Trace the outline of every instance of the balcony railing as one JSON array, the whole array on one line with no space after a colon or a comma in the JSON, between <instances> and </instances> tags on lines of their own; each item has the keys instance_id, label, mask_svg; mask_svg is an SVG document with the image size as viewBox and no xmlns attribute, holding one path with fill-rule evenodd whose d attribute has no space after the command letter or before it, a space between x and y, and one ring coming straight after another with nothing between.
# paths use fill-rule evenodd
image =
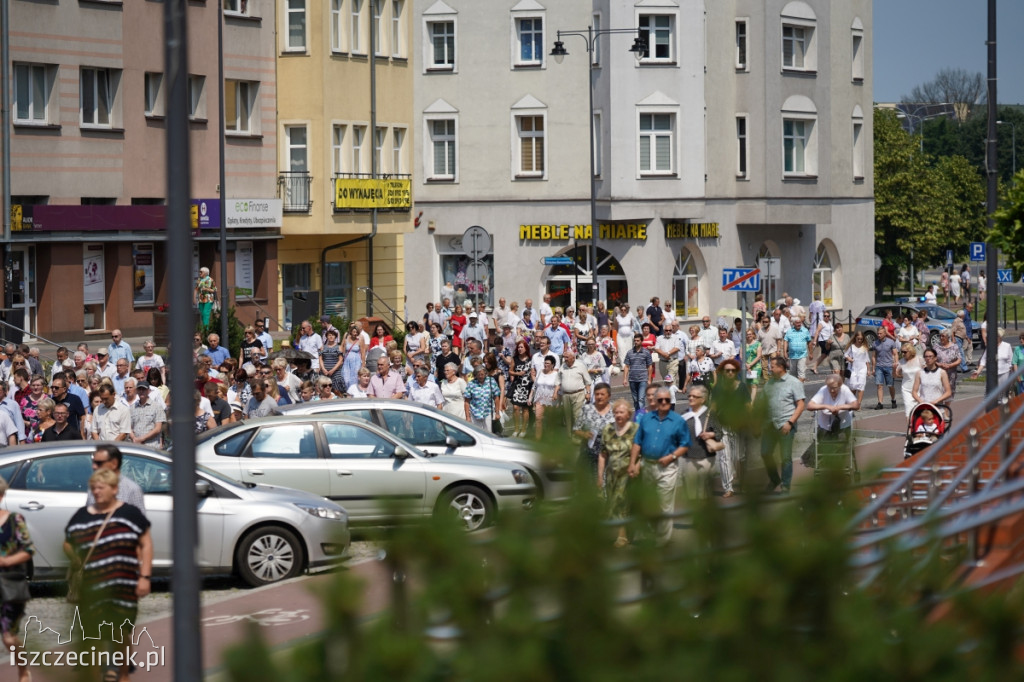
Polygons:
<instances>
[{"instance_id":1,"label":"balcony railing","mask_svg":"<svg viewBox=\"0 0 1024 682\"><path fill-rule=\"evenodd\" d=\"M279 192L283 202L283 212L309 212L313 206L310 192L312 177L308 171L281 171L279 177Z\"/></svg>"}]
</instances>

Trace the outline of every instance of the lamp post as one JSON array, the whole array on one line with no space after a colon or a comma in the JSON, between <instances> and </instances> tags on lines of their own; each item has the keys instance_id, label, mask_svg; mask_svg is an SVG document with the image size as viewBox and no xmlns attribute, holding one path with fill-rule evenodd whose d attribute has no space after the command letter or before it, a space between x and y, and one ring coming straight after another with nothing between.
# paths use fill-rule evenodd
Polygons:
<instances>
[{"instance_id":1,"label":"lamp post","mask_svg":"<svg viewBox=\"0 0 1024 682\"><path fill-rule=\"evenodd\" d=\"M923 121L943 116L947 116L948 112L944 110L936 113L919 115L918 112L923 110L927 111L928 107L934 107L939 106L943 107L952 106L951 103L945 102L943 103L929 103L920 105L911 111L897 108L902 114L906 118L910 119L911 127L911 132L913 132L913 121L916 117L918 123L917 127L919 132L919 149L923 154Z\"/></svg>"},{"instance_id":2,"label":"lamp post","mask_svg":"<svg viewBox=\"0 0 1024 682\"><path fill-rule=\"evenodd\" d=\"M1012 147L1012 176L1016 176L1016 158L1015 151L1016 153L1015 136L1015 122L996 120L997 125L1011 125L1012 141L1011 143Z\"/></svg>"},{"instance_id":3,"label":"lamp post","mask_svg":"<svg viewBox=\"0 0 1024 682\"><path fill-rule=\"evenodd\" d=\"M590 220L591 224L590 267L592 280L590 304L595 305L599 297L599 286L597 274L597 244L599 229L596 213L597 187L595 161L595 129L594 122L595 112L594 105L595 65L593 56L599 36L615 34L639 34L640 28L622 29L597 29L589 26L584 30L559 30L551 54L559 65L569 53L564 47L563 36L576 36L582 38L585 42L590 65L588 75L590 154ZM638 35L629 50L639 61L647 51L647 43Z\"/></svg>"}]
</instances>

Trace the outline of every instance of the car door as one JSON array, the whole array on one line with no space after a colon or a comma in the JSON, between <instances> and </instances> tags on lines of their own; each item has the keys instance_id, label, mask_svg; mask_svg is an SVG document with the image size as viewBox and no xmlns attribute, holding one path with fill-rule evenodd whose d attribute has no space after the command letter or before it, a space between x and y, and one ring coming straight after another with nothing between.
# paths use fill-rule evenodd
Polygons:
<instances>
[{"instance_id":1,"label":"car door","mask_svg":"<svg viewBox=\"0 0 1024 682\"><path fill-rule=\"evenodd\" d=\"M355 521L379 521L394 516L417 516L426 513L425 504L426 473L423 460L412 456L403 458L394 456L396 444L367 428L355 423L335 422L322 422L321 426L329 460L331 490L328 497L344 506Z\"/></svg>"},{"instance_id":2,"label":"car door","mask_svg":"<svg viewBox=\"0 0 1024 682\"><path fill-rule=\"evenodd\" d=\"M316 426L312 421L298 423L274 424L261 427L251 440L240 461L239 477L243 482L289 487L307 491L326 497L330 492L325 459L321 457L317 443Z\"/></svg>"},{"instance_id":3,"label":"car door","mask_svg":"<svg viewBox=\"0 0 1024 682\"><path fill-rule=\"evenodd\" d=\"M48 568L66 566L68 562L63 552L64 532L68 522L75 512L86 504L88 480L93 471L90 452L35 458L27 461L13 481L4 498L5 507L24 516L36 552L34 560L39 568Z\"/></svg>"}]
</instances>

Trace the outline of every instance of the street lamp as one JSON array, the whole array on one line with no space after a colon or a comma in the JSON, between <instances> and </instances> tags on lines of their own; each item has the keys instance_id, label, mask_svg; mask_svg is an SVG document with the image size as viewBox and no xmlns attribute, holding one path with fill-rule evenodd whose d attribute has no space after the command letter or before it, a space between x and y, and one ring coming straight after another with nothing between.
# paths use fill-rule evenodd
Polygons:
<instances>
[{"instance_id":1,"label":"street lamp","mask_svg":"<svg viewBox=\"0 0 1024 682\"><path fill-rule=\"evenodd\" d=\"M943 116L948 116L948 112L944 110L936 113L918 115L918 111L926 110L930 107L935 107L939 106L943 107L952 106L952 103L946 102L942 103L928 103L920 105L911 111L897 108L904 118L910 119L911 129L912 134L914 128L913 119L917 119L918 123L917 127L919 131L919 149L923 154L923 121Z\"/></svg>"},{"instance_id":2,"label":"street lamp","mask_svg":"<svg viewBox=\"0 0 1024 682\"><path fill-rule=\"evenodd\" d=\"M590 215L591 221L590 266L592 281L592 292L590 304L595 305L599 297L599 287L597 275L597 244L599 229L596 213L597 187L595 161L595 133L594 120L595 116L594 101L595 67L593 55L597 45L597 40L601 35L622 34L639 34L640 28L622 29L597 29L589 26L584 30L559 30L550 57L551 55L559 65L569 53L564 47L563 36L578 36L584 40L590 63L588 88L589 100L590 168ZM647 51L647 42L638 35L629 50L639 62Z\"/></svg>"},{"instance_id":3,"label":"street lamp","mask_svg":"<svg viewBox=\"0 0 1024 682\"><path fill-rule=\"evenodd\" d=\"M1015 123L1006 121L996 120L997 125L1010 125L1012 134L1012 176L1016 176L1016 158L1015 154L1016 150L1015 139Z\"/></svg>"}]
</instances>

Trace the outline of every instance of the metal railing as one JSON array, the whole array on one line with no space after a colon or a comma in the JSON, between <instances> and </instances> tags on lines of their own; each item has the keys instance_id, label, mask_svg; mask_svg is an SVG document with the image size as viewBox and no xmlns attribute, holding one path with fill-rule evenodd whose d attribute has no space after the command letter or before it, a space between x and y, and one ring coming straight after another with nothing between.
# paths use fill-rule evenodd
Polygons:
<instances>
[{"instance_id":1,"label":"metal railing","mask_svg":"<svg viewBox=\"0 0 1024 682\"><path fill-rule=\"evenodd\" d=\"M404 326L406 322L398 312L394 309L382 298L378 295L369 287L358 287L358 290L367 294L372 306L376 307L376 301L391 314L391 327L394 328L397 323L400 323Z\"/></svg>"},{"instance_id":2,"label":"metal railing","mask_svg":"<svg viewBox=\"0 0 1024 682\"><path fill-rule=\"evenodd\" d=\"M312 207L311 189L312 175L307 171L281 171L279 175L279 192L283 202L283 211L288 212L309 212Z\"/></svg>"},{"instance_id":3,"label":"metal railing","mask_svg":"<svg viewBox=\"0 0 1024 682\"><path fill-rule=\"evenodd\" d=\"M250 295L239 295L236 293L235 297L236 299L255 306L262 316L270 319L276 324L279 330L284 330L285 328L283 324L272 315Z\"/></svg>"},{"instance_id":4,"label":"metal railing","mask_svg":"<svg viewBox=\"0 0 1024 682\"><path fill-rule=\"evenodd\" d=\"M54 355L49 355L43 356L41 352L41 358L50 361L56 358L55 352L57 348L66 347L66 344L53 341L39 335L30 332L25 329L16 326L4 321L0 320L0 327L17 331L21 333L23 338L28 336L38 340L54 348ZM6 335L0 330L0 337L6 339Z\"/></svg>"}]
</instances>

